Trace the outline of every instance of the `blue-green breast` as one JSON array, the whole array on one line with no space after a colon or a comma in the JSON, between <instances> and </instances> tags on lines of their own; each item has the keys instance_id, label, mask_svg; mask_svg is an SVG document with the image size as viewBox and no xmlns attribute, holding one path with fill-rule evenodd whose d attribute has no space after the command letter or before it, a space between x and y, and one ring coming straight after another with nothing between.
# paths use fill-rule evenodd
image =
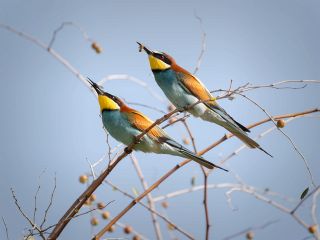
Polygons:
<instances>
[{"instance_id":1,"label":"blue-green breast","mask_svg":"<svg viewBox=\"0 0 320 240\"><path fill-rule=\"evenodd\" d=\"M140 133L140 131L132 127L130 123L126 120L126 118L123 113L117 110L113 110L115 111L103 111L102 114L102 119L104 127L105 127L112 137L116 139L116 140L125 144L126 145L128 145L133 141L134 137Z\"/></svg>"},{"instance_id":2,"label":"blue-green breast","mask_svg":"<svg viewBox=\"0 0 320 240\"><path fill-rule=\"evenodd\" d=\"M198 99L191 94L183 85L177 77L177 75L172 69L168 69L164 71L154 71L155 80L166 96L171 102L171 103L177 107L184 107L184 106L192 104L198 101Z\"/></svg>"}]
</instances>

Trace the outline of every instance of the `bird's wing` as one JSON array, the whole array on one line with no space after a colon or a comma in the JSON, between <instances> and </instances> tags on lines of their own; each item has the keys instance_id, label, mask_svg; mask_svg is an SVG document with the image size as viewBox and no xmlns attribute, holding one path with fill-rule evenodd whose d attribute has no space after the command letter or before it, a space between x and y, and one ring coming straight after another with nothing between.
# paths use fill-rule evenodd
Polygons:
<instances>
[{"instance_id":1,"label":"bird's wing","mask_svg":"<svg viewBox=\"0 0 320 240\"><path fill-rule=\"evenodd\" d=\"M153 121L146 116L140 112L133 109L126 107L128 108L122 109L121 108L121 112L125 113L127 117L128 120L133 127L143 132L144 131L154 123ZM157 141L162 142L166 139L168 139L168 137L166 133L157 125L155 125L146 135Z\"/></svg>"},{"instance_id":2,"label":"bird's wing","mask_svg":"<svg viewBox=\"0 0 320 240\"><path fill-rule=\"evenodd\" d=\"M179 69L173 69L176 70L177 78L182 87L188 92L193 95L200 100L209 108L213 111L218 114L226 121L233 124L241 129L246 132L250 132L251 131L235 120L221 107L219 105L216 101L215 98L199 79L197 78L187 71L179 67L177 68Z\"/></svg>"},{"instance_id":3,"label":"bird's wing","mask_svg":"<svg viewBox=\"0 0 320 240\"><path fill-rule=\"evenodd\" d=\"M178 79L183 88L196 97L200 100L205 101L208 103L212 104L216 104L215 98L199 79L194 76L186 70L177 65L172 67L175 71Z\"/></svg>"}]
</instances>

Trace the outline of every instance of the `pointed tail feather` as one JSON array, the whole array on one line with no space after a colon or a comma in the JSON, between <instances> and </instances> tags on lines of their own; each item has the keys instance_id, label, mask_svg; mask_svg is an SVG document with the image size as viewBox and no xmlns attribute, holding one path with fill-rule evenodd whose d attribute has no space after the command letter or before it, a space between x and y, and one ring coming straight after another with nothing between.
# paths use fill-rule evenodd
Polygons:
<instances>
[{"instance_id":1,"label":"pointed tail feather","mask_svg":"<svg viewBox=\"0 0 320 240\"><path fill-rule=\"evenodd\" d=\"M199 156L198 156L180 144L171 139L167 138L165 141L165 143L166 143L172 147L181 154L185 157L189 159L193 160L203 166L210 169L217 168L228 172L229 171L225 169L208 161L203 158Z\"/></svg>"},{"instance_id":2,"label":"pointed tail feather","mask_svg":"<svg viewBox=\"0 0 320 240\"><path fill-rule=\"evenodd\" d=\"M250 148L257 148L265 153L271 157L273 157L273 156L261 147L257 142L252 139L244 132L240 130L233 128L235 127L230 126L227 124L226 124L222 126L224 127L232 133L242 141Z\"/></svg>"},{"instance_id":3,"label":"pointed tail feather","mask_svg":"<svg viewBox=\"0 0 320 240\"><path fill-rule=\"evenodd\" d=\"M217 168L218 168L227 172L228 172L228 170L219 166L208 161L188 151L189 152L186 152L182 150L183 151L179 151L182 153L188 158L196 162L205 167L210 169Z\"/></svg>"}]
</instances>

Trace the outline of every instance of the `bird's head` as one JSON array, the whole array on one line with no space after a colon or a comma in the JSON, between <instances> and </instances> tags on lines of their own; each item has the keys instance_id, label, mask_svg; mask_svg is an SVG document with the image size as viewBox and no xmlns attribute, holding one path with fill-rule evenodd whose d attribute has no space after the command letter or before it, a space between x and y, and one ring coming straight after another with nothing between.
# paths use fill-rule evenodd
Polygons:
<instances>
[{"instance_id":1,"label":"bird's head","mask_svg":"<svg viewBox=\"0 0 320 240\"><path fill-rule=\"evenodd\" d=\"M98 96L98 100L100 107L101 112L106 111L110 111L119 110L123 104L122 100L117 97L112 95L108 93L103 91L100 86L88 78L89 79L87 79L93 89L94 89Z\"/></svg>"},{"instance_id":2,"label":"bird's head","mask_svg":"<svg viewBox=\"0 0 320 240\"><path fill-rule=\"evenodd\" d=\"M172 64L175 64L175 60L169 55L163 52L155 51L153 51L149 49L141 43L137 42L139 46L139 50L141 51L144 50L148 55L150 66L152 71L161 71L166 70L171 68Z\"/></svg>"}]
</instances>

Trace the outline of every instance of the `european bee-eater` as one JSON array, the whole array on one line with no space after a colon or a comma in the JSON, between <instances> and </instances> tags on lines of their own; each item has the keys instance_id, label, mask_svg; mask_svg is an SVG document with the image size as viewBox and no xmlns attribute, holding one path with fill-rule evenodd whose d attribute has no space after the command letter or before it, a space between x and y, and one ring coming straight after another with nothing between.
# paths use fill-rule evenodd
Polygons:
<instances>
[{"instance_id":1,"label":"european bee-eater","mask_svg":"<svg viewBox=\"0 0 320 240\"><path fill-rule=\"evenodd\" d=\"M140 112L129 107L119 98L104 91L95 83L88 78L88 81L97 94L101 112L103 124L106 129L110 134L113 137L118 141L128 146L136 139L134 138L143 132L154 123L154 122ZM168 154L182 157L190 159L210 169L216 167L226 171L227 170L212 163L195 154L181 145L171 138L170 138L168 134L157 125L150 130L150 131L146 133L134 147L135 150L146 152L151 152L161 154Z\"/></svg>"},{"instance_id":2,"label":"european bee-eater","mask_svg":"<svg viewBox=\"0 0 320 240\"><path fill-rule=\"evenodd\" d=\"M272 157L269 153L264 150L260 145L248 136L246 132L250 132L250 130L233 119L223 108L219 106L215 98L199 79L183 68L179 66L171 56L163 52L155 51L150 50L141 43L137 42L140 46L140 50L144 50L148 55L150 66L157 83L167 97L175 107L180 108L200 102L190 109L188 110L191 114L204 120L215 123L223 127L232 133L245 143L249 148L258 148L267 154Z\"/></svg>"}]
</instances>

